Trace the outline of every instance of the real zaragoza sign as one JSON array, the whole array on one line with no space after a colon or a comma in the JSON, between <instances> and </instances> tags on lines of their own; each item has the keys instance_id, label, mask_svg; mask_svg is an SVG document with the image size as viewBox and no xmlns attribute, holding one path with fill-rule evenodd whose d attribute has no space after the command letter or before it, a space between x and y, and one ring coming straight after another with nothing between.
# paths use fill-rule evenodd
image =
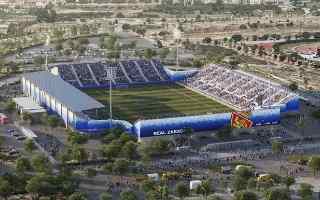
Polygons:
<instances>
[{"instance_id":1,"label":"real zaragoza sign","mask_svg":"<svg viewBox=\"0 0 320 200\"><path fill-rule=\"evenodd\" d=\"M153 134L155 136L167 135L182 134L184 131L184 129L172 129L174 130L162 131L154 131Z\"/></svg>"}]
</instances>

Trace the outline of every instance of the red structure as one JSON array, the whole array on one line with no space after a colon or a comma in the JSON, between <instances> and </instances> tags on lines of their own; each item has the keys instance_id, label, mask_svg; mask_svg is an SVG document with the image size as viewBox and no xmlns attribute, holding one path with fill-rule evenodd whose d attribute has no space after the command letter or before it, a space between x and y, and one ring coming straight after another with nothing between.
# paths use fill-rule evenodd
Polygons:
<instances>
[{"instance_id":1,"label":"red structure","mask_svg":"<svg viewBox=\"0 0 320 200\"><path fill-rule=\"evenodd\" d=\"M253 125L253 123L249 118L250 113L246 112L232 112L231 115L231 126L234 128L251 128Z\"/></svg>"},{"instance_id":2,"label":"red structure","mask_svg":"<svg viewBox=\"0 0 320 200\"><path fill-rule=\"evenodd\" d=\"M0 124L7 124L9 121L8 117L4 114L2 113L0 113Z\"/></svg>"}]
</instances>

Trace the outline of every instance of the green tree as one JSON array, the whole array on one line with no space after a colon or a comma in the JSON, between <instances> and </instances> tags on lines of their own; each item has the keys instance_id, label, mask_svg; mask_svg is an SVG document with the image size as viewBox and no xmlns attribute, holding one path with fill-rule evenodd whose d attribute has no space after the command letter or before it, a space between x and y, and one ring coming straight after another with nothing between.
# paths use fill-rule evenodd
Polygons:
<instances>
[{"instance_id":1,"label":"green tree","mask_svg":"<svg viewBox=\"0 0 320 200\"><path fill-rule=\"evenodd\" d=\"M289 189L288 191L286 188L282 188L276 187L274 188L270 188L265 194L265 199L268 200L291 200Z\"/></svg>"},{"instance_id":2,"label":"green tree","mask_svg":"<svg viewBox=\"0 0 320 200\"><path fill-rule=\"evenodd\" d=\"M177 195L180 199L184 199L185 197L189 196L190 190L188 186L184 183L181 182L176 185L176 189L175 190Z\"/></svg>"},{"instance_id":3,"label":"green tree","mask_svg":"<svg viewBox=\"0 0 320 200\"><path fill-rule=\"evenodd\" d=\"M146 180L144 180L141 185L141 189L146 193L148 193L148 192L156 189L156 185L157 185L155 181L148 179Z\"/></svg>"},{"instance_id":4,"label":"green tree","mask_svg":"<svg viewBox=\"0 0 320 200\"><path fill-rule=\"evenodd\" d=\"M87 200L86 194L79 192L78 192L71 194L68 198L68 200Z\"/></svg>"},{"instance_id":5,"label":"green tree","mask_svg":"<svg viewBox=\"0 0 320 200\"><path fill-rule=\"evenodd\" d=\"M146 30L147 29L142 29L140 28L135 31L135 32L143 37L145 36Z\"/></svg>"},{"instance_id":6,"label":"green tree","mask_svg":"<svg viewBox=\"0 0 320 200\"><path fill-rule=\"evenodd\" d=\"M236 35L232 35L231 38L234 42L238 42L242 40L242 35L238 34L234 34Z\"/></svg>"},{"instance_id":7,"label":"green tree","mask_svg":"<svg viewBox=\"0 0 320 200\"><path fill-rule=\"evenodd\" d=\"M71 151L71 156L73 159L74 160L78 160L76 161L82 162L88 160L88 154L86 150L84 149L86 148L81 147L78 145L73 145Z\"/></svg>"},{"instance_id":8,"label":"green tree","mask_svg":"<svg viewBox=\"0 0 320 200\"><path fill-rule=\"evenodd\" d=\"M243 190L247 188L247 179L244 178L240 176L235 176L232 183L234 190L237 191Z\"/></svg>"},{"instance_id":9,"label":"green tree","mask_svg":"<svg viewBox=\"0 0 320 200\"><path fill-rule=\"evenodd\" d=\"M153 50L149 48L144 51L144 56L146 59L150 59L156 55L156 51Z\"/></svg>"},{"instance_id":10,"label":"green tree","mask_svg":"<svg viewBox=\"0 0 320 200\"><path fill-rule=\"evenodd\" d=\"M169 200L169 189L167 185L163 185L159 186L159 192L161 196L161 200Z\"/></svg>"},{"instance_id":11,"label":"green tree","mask_svg":"<svg viewBox=\"0 0 320 200\"><path fill-rule=\"evenodd\" d=\"M291 176L287 176L286 178L285 176L283 181L287 188L287 189L291 188L289 187L295 183L295 178Z\"/></svg>"},{"instance_id":12,"label":"green tree","mask_svg":"<svg viewBox=\"0 0 320 200\"><path fill-rule=\"evenodd\" d=\"M320 168L320 156L312 156L309 161L308 163L309 167L313 170L314 176L319 172Z\"/></svg>"},{"instance_id":13,"label":"green tree","mask_svg":"<svg viewBox=\"0 0 320 200\"><path fill-rule=\"evenodd\" d=\"M167 57L170 52L171 51L167 48L162 48L159 52L160 59L163 60Z\"/></svg>"},{"instance_id":14,"label":"green tree","mask_svg":"<svg viewBox=\"0 0 320 200\"><path fill-rule=\"evenodd\" d=\"M125 192L121 192L120 196L120 200L138 200L138 198L134 191L123 191Z\"/></svg>"},{"instance_id":15,"label":"green tree","mask_svg":"<svg viewBox=\"0 0 320 200\"><path fill-rule=\"evenodd\" d=\"M289 86L288 86L290 90L294 91L298 89L298 84L295 82L291 83L290 82Z\"/></svg>"},{"instance_id":16,"label":"green tree","mask_svg":"<svg viewBox=\"0 0 320 200\"><path fill-rule=\"evenodd\" d=\"M115 162L113 164L113 172L119 174L123 174L127 172L128 172L130 163L128 160L120 158L120 159L115 160Z\"/></svg>"},{"instance_id":17,"label":"green tree","mask_svg":"<svg viewBox=\"0 0 320 200\"><path fill-rule=\"evenodd\" d=\"M301 183L300 185L300 189L299 187L298 193L302 200L312 200L313 198L313 186L309 184L305 183Z\"/></svg>"},{"instance_id":18,"label":"green tree","mask_svg":"<svg viewBox=\"0 0 320 200\"><path fill-rule=\"evenodd\" d=\"M247 166L241 166L240 168L239 166L235 173L235 175L241 177L245 179L248 179L254 176L254 174L252 168L253 167Z\"/></svg>"},{"instance_id":19,"label":"green tree","mask_svg":"<svg viewBox=\"0 0 320 200\"><path fill-rule=\"evenodd\" d=\"M11 113L15 110L16 106L15 102L11 101L7 102L5 106L5 110L10 113Z\"/></svg>"},{"instance_id":20,"label":"green tree","mask_svg":"<svg viewBox=\"0 0 320 200\"><path fill-rule=\"evenodd\" d=\"M279 154L283 152L284 148L284 146L282 142L278 141L273 141L272 144L272 152L275 154Z\"/></svg>"},{"instance_id":21,"label":"green tree","mask_svg":"<svg viewBox=\"0 0 320 200\"><path fill-rule=\"evenodd\" d=\"M112 35L106 40L105 45L105 47L109 50L114 50L116 46L117 40L117 36L113 35Z\"/></svg>"},{"instance_id":22,"label":"green tree","mask_svg":"<svg viewBox=\"0 0 320 200\"><path fill-rule=\"evenodd\" d=\"M34 176L28 181L26 186L25 188L28 193L32 194L33 198L33 199L37 199L41 196L45 196L54 194L58 191L55 189L57 189L56 185L52 182L53 178L50 176L40 173L35 176Z\"/></svg>"},{"instance_id":23,"label":"green tree","mask_svg":"<svg viewBox=\"0 0 320 200\"><path fill-rule=\"evenodd\" d=\"M202 41L203 43L210 44L212 41L213 40L209 37L205 37Z\"/></svg>"},{"instance_id":24,"label":"green tree","mask_svg":"<svg viewBox=\"0 0 320 200\"><path fill-rule=\"evenodd\" d=\"M252 189L252 190L256 189L257 185L257 181L255 177L252 177L248 179L247 186L248 189Z\"/></svg>"},{"instance_id":25,"label":"green tree","mask_svg":"<svg viewBox=\"0 0 320 200\"><path fill-rule=\"evenodd\" d=\"M16 170L19 174L20 173L24 174L26 171L31 170L31 165L29 160L28 159L24 157L21 157L17 159L16 162Z\"/></svg>"},{"instance_id":26,"label":"green tree","mask_svg":"<svg viewBox=\"0 0 320 200\"><path fill-rule=\"evenodd\" d=\"M132 159L136 157L137 155L137 146L135 142L133 141L130 141L126 142L124 146L123 146L121 150L121 154L126 158L128 159Z\"/></svg>"},{"instance_id":27,"label":"green tree","mask_svg":"<svg viewBox=\"0 0 320 200\"><path fill-rule=\"evenodd\" d=\"M101 193L99 199L102 200L112 200L112 195L108 193L104 192L105 193Z\"/></svg>"},{"instance_id":28,"label":"green tree","mask_svg":"<svg viewBox=\"0 0 320 200\"><path fill-rule=\"evenodd\" d=\"M59 122L59 118L58 117L54 115L55 116L48 116L47 121L48 125L53 128L58 126Z\"/></svg>"},{"instance_id":29,"label":"green tree","mask_svg":"<svg viewBox=\"0 0 320 200\"><path fill-rule=\"evenodd\" d=\"M202 181L200 185L196 188L196 193L199 194L203 195L204 199L207 200L208 194L209 196L211 192L212 193L211 182L208 180L204 180L206 181Z\"/></svg>"},{"instance_id":30,"label":"green tree","mask_svg":"<svg viewBox=\"0 0 320 200\"><path fill-rule=\"evenodd\" d=\"M234 200L258 200L258 198L257 194L251 191L245 190L241 190L243 191L239 191L235 193L235 195Z\"/></svg>"},{"instance_id":31,"label":"green tree","mask_svg":"<svg viewBox=\"0 0 320 200\"><path fill-rule=\"evenodd\" d=\"M106 145L103 145L101 149L102 155L107 158L111 159L117 157L119 154L121 150L121 143L117 140L113 140L112 142Z\"/></svg>"},{"instance_id":32,"label":"green tree","mask_svg":"<svg viewBox=\"0 0 320 200\"><path fill-rule=\"evenodd\" d=\"M161 196L159 192L152 190L146 193L146 200L161 200Z\"/></svg>"},{"instance_id":33,"label":"green tree","mask_svg":"<svg viewBox=\"0 0 320 200\"><path fill-rule=\"evenodd\" d=\"M88 137L85 135L81 135L80 133L74 132L70 130L68 130L68 136L67 140L71 145L80 144L84 144L88 141Z\"/></svg>"},{"instance_id":34,"label":"green tree","mask_svg":"<svg viewBox=\"0 0 320 200\"><path fill-rule=\"evenodd\" d=\"M32 139L28 139L26 140L25 140L24 144L24 148L27 152L31 153L32 151L36 149L36 147L33 140Z\"/></svg>"},{"instance_id":35,"label":"green tree","mask_svg":"<svg viewBox=\"0 0 320 200\"><path fill-rule=\"evenodd\" d=\"M87 177L91 178L96 176L97 174L97 170L93 168L88 168L87 167L86 172Z\"/></svg>"},{"instance_id":36,"label":"green tree","mask_svg":"<svg viewBox=\"0 0 320 200\"><path fill-rule=\"evenodd\" d=\"M52 169L49 161L45 156L41 154L36 154L38 155L34 155L31 160L31 164L34 169L38 172L42 172L47 173L51 172L51 168Z\"/></svg>"},{"instance_id":37,"label":"green tree","mask_svg":"<svg viewBox=\"0 0 320 200\"><path fill-rule=\"evenodd\" d=\"M12 191L12 187L9 182L1 177L0 178L0 196L5 200L7 200L8 196L10 195Z\"/></svg>"}]
</instances>

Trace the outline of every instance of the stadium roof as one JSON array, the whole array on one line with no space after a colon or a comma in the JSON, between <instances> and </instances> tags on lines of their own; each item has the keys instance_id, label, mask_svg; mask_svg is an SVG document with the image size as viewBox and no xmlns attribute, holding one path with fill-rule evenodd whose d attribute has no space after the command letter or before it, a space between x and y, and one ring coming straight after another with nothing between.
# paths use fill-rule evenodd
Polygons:
<instances>
[{"instance_id":1,"label":"stadium roof","mask_svg":"<svg viewBox=\"0 0 320 200\"><path fill-rule=\"evenodd\" d=\"M56 76L46 71L36 72L23 75L24 79L30 80L33 84L37 85L40 89L46 92L50 95L54 97L62 104L67 107L74 112L79 112L87 110L95 109L105 107L101 103L92 98L70 84L66 82L58 76Z\"/></svg>"}]
</instances>

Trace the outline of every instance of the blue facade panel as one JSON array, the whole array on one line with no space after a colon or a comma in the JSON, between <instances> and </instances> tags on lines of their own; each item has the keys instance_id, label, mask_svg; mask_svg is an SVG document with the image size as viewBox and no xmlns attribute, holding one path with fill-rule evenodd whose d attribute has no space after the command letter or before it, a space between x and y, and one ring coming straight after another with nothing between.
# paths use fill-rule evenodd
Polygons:
<instances>
[{"instance_id":1,"label":"blue facade panel","mask_svg":"<svg viewBox=\"0 0 320 200\"><path fill-rule=\"evenodd\" d=\"M195 132L215 130L226 126L231 123L231 113L226 113L222 114L216 114L196 116L181 117L161 119L149 120L143 120L138 122L134 124L133 130L137 136L144 137L148 137L165 135L182 134L186 128L192 128ZM280 121L280 111L279 107L274 109L268 109L253 111L250 118L253 122L254 126L258 126L272 124L278 124Z\"/></svg>"}]
</instances>

